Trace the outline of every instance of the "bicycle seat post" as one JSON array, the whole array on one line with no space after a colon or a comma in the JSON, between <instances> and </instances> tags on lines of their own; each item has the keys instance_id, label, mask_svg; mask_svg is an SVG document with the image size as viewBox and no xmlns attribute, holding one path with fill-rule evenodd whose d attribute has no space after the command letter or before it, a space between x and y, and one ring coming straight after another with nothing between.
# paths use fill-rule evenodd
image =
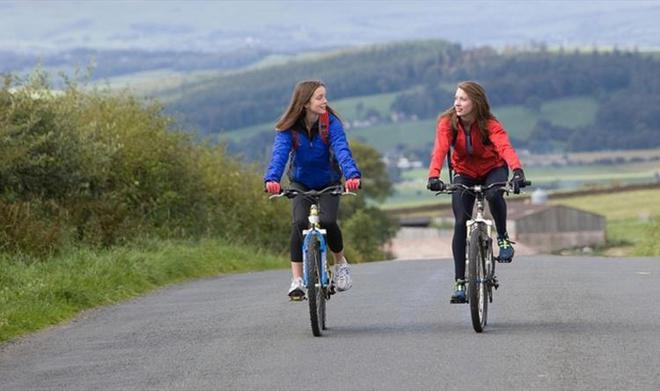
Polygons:
<instances>
[{"instance_id":1,"label":"bicycle seat post","mask_svg":"<svg viewBox=\"0 0 660 391\"><path fill-rule=\"evenodd\" d=\"M474 218L475 221L481 221L485 220L484 215L484 195L483 188L480 186L476 186L474 187L474 191L476 202L476 215Z\"/></svg>"},{"instance_id":2,"label":"bicycle seat post","mask_svg":"<svg viewBox=\"0 0 660 391\"><path fill-rule=\"evenodd\" d=\"M315 228L319 228L320 226L319 212L319 208L317 204L315 203L311 205L308 220L311 225L311 227Z\"/></svg>"}]
</instances>

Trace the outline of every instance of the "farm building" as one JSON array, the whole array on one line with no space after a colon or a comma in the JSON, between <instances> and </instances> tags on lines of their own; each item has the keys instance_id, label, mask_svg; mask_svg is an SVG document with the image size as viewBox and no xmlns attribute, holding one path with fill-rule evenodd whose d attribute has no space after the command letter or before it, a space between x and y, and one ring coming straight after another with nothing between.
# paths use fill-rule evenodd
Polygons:
<instances>
[{"instance_id":1,"label":"farm building","mask_svg":"<svg viewBox=\"0 0 660 391\"><path fill-rule=\"evenodd\" d=\"M514 241L518 241L541 252L550 252L568 248L604 244L606 239L606 218L601 215L571 207L560 205L511 203L508 215L508 228L510 236Z\"/></svg>"}]
</instances>

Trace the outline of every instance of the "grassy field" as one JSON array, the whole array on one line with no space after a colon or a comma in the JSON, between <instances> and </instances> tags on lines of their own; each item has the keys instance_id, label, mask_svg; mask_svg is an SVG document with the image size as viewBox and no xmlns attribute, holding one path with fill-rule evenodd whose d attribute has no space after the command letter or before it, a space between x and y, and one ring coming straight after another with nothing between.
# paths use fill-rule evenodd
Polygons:
<instances>
[{"instance_id":1,"label":"grassy field","mask_svg":"<svg viewBox=\"0 0 660 391\"><path fill-rule=\"evenodd\" d=\"M600 194L563 199L549 202L553 204L561 204L604 215L607 219L607 234L608 246L624 249L618 253L637 255L660 255L660 195L657 189L652 189L606 194Z\"/></svg>"},{"instance_id":2,"label":"grassy field","mask_svg":"<svg viewBox=\"0 0 660 391\"><path fill-rule=\"evenodd\" d=\"M410 146L427 147L430 153L434 141L435 133L435 120L430 120L408 121L396 123L385 124L372 127L356 129L352 129L348 132L349 137L358 139L377 149L382 153L394 149L397 145L404 144Z\"/></svg>"},{"instance_id":3,"label":"grassy field","mask_svg":"<svg viewBox=\"0 0 660 391\"><path fill-rule=\"evenodd\" d=\"M548 121L556 125L568 128L576 128L591 124L595 121L598 108L598 102L592 97L573 97L549 101L544 103L541 107L540 112L540 118Z\"/></svg>"},{"instance_id":4,"label":"grassy field","mask_svg":"<svg viewBox=\"0 0 660 391\"><path fill-rule=\"evenodd\" d=\"M636 219L642 221L647 221L654 217L660 217L660 192L656 189L650 189L648 190L640 190L607 194L599 194L570 198L566 198L549 202L552 204L561 204L585 210L604 215L609 220Z\"/></svg>"},{"instance_id":5,"label":"grassy field","mask_svg":"<svg viewBox=\"0 0 660 391\"><path fill-rule=\"evenodd\" d=\"M573 128L593 123L598 106L594 98L588 97L572 97L548 101L542 104L539 111L535 112L521 105L505 106L497 107L493 109L495 115L500 119L511 136L521 139L526 139L538 120L543 119L557 125ZM419 148L430 147L434 141L435 129L435 118L414 121L410 120L397 123L386 123L364 128L354 128L347 131L349 137L356 138L378 149L381 153L386 152L401 144ZM350 121L358 118L357 105L362 102L364 112L370 109L376 110L386 119L390 114L390 106L398 93L384 94L356 97L329 102L340 114L345 120ZM219 136L219 140L229 140L238 141L246 137L252 136L260 132L273 130L274 125L274 123L265 123L226 132Z\"/></svg>"},{"instance_id":6,"label":"grassy field","mask_svg":"<svg viewBox=\"0 0 660 391\"><path fill-rule=\"evenodd\" d=\"M30 332L71 319L83 310L120 301L145 293L161 286L196 278L224 273L249 271L288 267L288 263L285 259L266 254L255 249L208 240L198 242L175 242L153 241L105 251L75 250L50 259L18 259L0 253L0 336L0 343Z\"/></svg>"},{"instance_id":7,"label":"grassy field","mask_svg":"<svg viewBox=\"0 0 660 391\"><path fill-rule=\"evenodd\" d=\"M358 106L362 104L362 113L366 113L370 109L378 112L382 117L386 118L390 116L390 108L397 94L398 93L389 93L387 94L382 94L349 98L330 102L331 107L337 110L337 111L341 117L347 120L353 120L361 117L361 113L358 113Z\"/></svg>"}]
</instances>

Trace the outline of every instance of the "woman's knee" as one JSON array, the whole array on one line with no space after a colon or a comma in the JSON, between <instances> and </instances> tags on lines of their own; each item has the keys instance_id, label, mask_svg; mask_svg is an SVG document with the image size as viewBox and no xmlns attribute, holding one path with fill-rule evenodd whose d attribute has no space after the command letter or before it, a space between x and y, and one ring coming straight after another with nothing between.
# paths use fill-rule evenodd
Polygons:
<instances>
[{"instance_id":1,"label":"woman's knee","mask_svg":"<svg viewBox=\"0 0 660 391\"><path fill-rule=\"evenodd\" d=\"M504 199L503 195L501 191L497 189L490 189L485 193L485 197L488 202L499 202L499 201Z\"/></svg>"},{"instance_id":2,"label":"woman's knee","mask_svg":"<svg viewBox=\"0 0 660 391\"><path fill-rule=\"evenodd\" d=\"M465 227L467 222L467 221L471 219L471 215L469 215L466 213L462 213L458 214L454 214L454 227L457 228Z\"/></svg>"}]
</instances>

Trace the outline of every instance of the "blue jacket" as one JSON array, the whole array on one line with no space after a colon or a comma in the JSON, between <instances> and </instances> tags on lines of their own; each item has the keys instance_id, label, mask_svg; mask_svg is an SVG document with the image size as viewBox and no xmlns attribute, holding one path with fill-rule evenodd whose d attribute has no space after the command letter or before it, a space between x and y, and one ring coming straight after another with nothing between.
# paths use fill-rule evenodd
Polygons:
<instances>
[{"instance_id":1,"label":"blue jacket","mask_svg":"<svg viewBox=\"0 0 660 391\"><path fill-rule=\"evenodd\" d=\"M288 160L291 154L291 161L289 169L289 180L300 183L311 189L318 190L339 182L343 173L346 178L361 177L361 173L354 161L340 120L331 114L329 118L328 139L330 145L326 145L317 132L312 134L312 140L308 137L307 132L298 132L298 148L294 150L292 132L297 131L292 129L276 132L271 160L264 177L264 181L273 181L280 182ZM337 167L334 158L338 162L341 170Z\"/></svg>"}]
</instances>

